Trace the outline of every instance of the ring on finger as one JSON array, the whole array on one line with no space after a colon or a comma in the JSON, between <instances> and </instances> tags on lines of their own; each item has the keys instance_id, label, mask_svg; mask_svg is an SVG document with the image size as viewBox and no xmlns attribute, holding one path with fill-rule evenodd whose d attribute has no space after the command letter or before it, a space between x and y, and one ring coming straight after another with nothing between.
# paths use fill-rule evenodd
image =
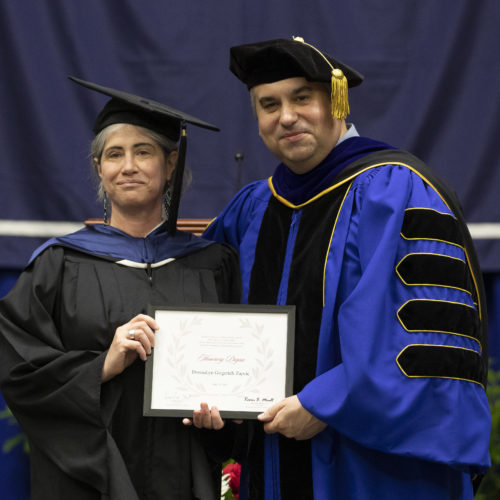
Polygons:
<instances>
[{"instance_id":1,"label":"ring on finger","mask_svg":"<svg viewBox=\"0 0 500 500\"><path fill-rule=\"evenodd\" d=\"M137 331L138 330L132 329L128 331L128 336L130 340L135 340L135 335Z\"/></svg>"}]
</instances>

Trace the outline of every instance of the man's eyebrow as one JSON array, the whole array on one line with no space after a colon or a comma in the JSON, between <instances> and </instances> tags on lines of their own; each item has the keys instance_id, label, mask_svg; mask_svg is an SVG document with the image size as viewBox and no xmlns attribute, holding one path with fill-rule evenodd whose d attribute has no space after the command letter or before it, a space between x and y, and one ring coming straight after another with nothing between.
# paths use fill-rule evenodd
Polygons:
<instances>
[{"instance_id":1,"label":"man's eyebrow","mask_svg":"<svg viewBox=\"0 0 500 500\"><path fill-rule=\"evenodd\" d=\"M312 90L313 87L311 85L307 85L307 84L293 90L292 93L293 94L298 94L304 91L308 91Z\"/></svg>"},{"instance_id":2,"label":"man's eyebrow","mask_svg":"<svg viewBox=\"0 0 500 500\"><path fill-rule=\"evenodd\" d=\"M307 91L311 91L313 87L311 85L305 84L298 88L294 89L290 92L292 96L293 95L296 95L301 93L302 92ZM264 96L258 99L258 102L261 104L272 102L277 98L272 95L268 95L270 96Z\"/></svg>"}]
</instances>

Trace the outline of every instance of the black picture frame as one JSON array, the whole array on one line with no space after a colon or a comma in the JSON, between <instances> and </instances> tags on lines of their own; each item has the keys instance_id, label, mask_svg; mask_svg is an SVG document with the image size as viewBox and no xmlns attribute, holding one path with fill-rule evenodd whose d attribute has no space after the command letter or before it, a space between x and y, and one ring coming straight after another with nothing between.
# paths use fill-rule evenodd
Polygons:
<instances>
[{"instance_id":1,"label":"black picture frame","mask_svg":"<svg viewBox=\"0 0 500 500\"><path fill-rule=\"evenodd\" d=\"M157 305L148 307L148 315L157 318L169 317L190 318L191 322L198 318L203 318L213 324L218 318L217 327L210 330L210 339L216 343L232 337L230 332L225 331L227 321L240 320L240 328L237 339L246 341L248 347L257 342L255 352L251 349L244 350L246 354L250 353L251 360L246 365L248 369L241 373L246 379L246 387L253 387L251 397L237 394L236 399L242 398L234 409L222 406L219 410L222 418L239 419L254 419L268 407L279 401L272 397L266 397L266 388L262 387L262 395L257 381L264 380L256 375L257 380L252 380L253 374L258 374L274 363L273 358L277 357L284 360L285 366L276 368L285 385L276 392L285 397L293 394L294 343L295 337L295 305L206 304L190 304L188 305ZM143 415L159 417L192 417L193 409L199 409L199 403L205 402L202 398L195 407L187 409L171 402L163 404L154 403L153 390L160 391L169 384L177 384L178 390L183 390L184 384L187 392L192 382L189 373L190 365L183 364L179 367L185 375L185 379L174 373L175 369L174 360L177 352L186 352L186 347L193 346L199 347L203 335L208 335L205 331L192 334L193 328L187 334L177 333L175 338L171 337L165 351L161 351L163 345L167 345L167 338L163 337L162 345L160 335L168 334L161 328L156 334L156 345L145 364L145 375ZM165 380L161 377L163 385L155 385L154 376L166 364L170 365L170 380ZM252 326L250 319L254 318L274 324L274 328L256 323ZM212 391L208 402L210 406L218 404ZM278 354L268 345L280 345L283 353ZM276 332L276 322L284 323L283 332ZM241 408L240 405L255 405L255 408ZM267 361L266 367L259 357L263 355ZM160 360L164 363L155 369L155 364ZM204 373L196 370L191 368L191 373ZM178 348L172 347L174 339ZM227 370L226 374L235 375ZM220 394L220 401L225 397ZM210 376L217 372L211 371Z\"/></svg>"}]
</instances>

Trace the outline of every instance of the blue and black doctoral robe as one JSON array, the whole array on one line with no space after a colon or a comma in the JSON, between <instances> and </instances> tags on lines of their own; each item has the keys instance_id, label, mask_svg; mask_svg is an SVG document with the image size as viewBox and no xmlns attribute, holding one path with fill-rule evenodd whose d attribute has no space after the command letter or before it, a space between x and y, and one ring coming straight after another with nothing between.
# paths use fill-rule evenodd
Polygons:
<instances>
[{"instance_id":1,"label":"blue and black doctoral robe","mask_svg":"<svg viewBox=\"0 0 500 500\"><path fill-rule=\"evenodd\" d=\"M365 138L352 137L337 146L323 162L300 180L281 164L271 178L245 186L206 230L205 237L229 243L239 250L244 302L297 305L294 389L303 407L328 426L311 440L298 441L279 435L264 435L260 423L252 430L248 456L243 459L245 470L241 498L371 500L403 498L433 500L473 498L471 478L489 468L490 415L485 390L487 367L487 341L483 286L472 243L454 194L414 156Z\"/></svg>"}]
</instances>

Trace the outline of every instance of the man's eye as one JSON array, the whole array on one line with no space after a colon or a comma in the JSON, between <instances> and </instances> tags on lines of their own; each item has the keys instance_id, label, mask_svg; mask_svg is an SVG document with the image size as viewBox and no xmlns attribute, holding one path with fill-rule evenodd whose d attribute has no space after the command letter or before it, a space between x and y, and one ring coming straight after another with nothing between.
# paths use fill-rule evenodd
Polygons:
<instances>
[{"instance_id":1,"label":"man's eye","mask_svg":"<svg viewBox=\"0 0 500 500\"><path fill-rule=\"evenodd\" d=\"M268 103L264 103L261 105L264 110L271 110L277 106L277 103L273 102L266 102Z\"/></svg>"}]
</instances>

